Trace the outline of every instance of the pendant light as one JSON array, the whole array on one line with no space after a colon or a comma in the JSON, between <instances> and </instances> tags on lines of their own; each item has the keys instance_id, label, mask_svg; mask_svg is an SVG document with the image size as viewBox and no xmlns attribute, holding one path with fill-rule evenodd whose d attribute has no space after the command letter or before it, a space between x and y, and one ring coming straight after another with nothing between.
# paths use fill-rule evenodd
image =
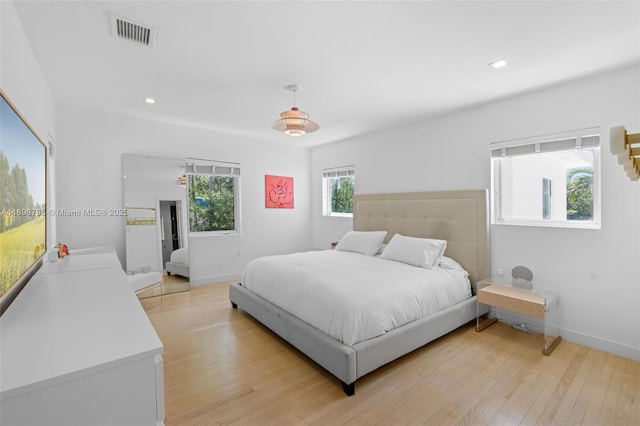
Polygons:
<instances>
[{"instance_id":1,"label":"pendant light","mask_svg":"<svg viewBox=\"0 0 640 426\"><path fill-rule=\"evenodd\" d=\"M301 87L297 85L289 85L284 87L285 89L293 92L294 105L289 111L285 111L280 114L281 118L277 120L272 124L272 128L285 133L291 136L301 136L315 131L319 129L319 125L309 119L309 115L296 107L295 92L301 90Z\"/></svg>"}]
</instances>

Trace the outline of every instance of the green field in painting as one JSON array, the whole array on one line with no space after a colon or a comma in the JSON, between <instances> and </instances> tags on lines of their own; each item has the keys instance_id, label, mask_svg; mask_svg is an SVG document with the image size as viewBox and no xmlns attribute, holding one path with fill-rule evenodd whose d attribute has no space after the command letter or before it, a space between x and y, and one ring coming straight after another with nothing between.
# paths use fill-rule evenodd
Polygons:
<instances>
[{"instance_id":1,"label":"green field in painting","mask_svg":"<svg viewBox=\"0 0 640 426\"><path fill-rule=\"evenodd\" d=\"M6 292L11 286L25 271L36 259L35 251L38 246L44 247L45 227L45 217L41 216L16 228L0 233L0 296ZM38 253L42 254L42 250Z\"/></svg>"}]
</instances>

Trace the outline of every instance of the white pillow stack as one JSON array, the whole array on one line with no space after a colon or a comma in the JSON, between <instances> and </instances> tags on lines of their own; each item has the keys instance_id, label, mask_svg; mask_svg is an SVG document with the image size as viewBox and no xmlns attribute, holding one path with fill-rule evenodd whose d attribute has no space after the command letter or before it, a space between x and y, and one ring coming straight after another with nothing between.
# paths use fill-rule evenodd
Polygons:
<instances>
[{"instance_id":1,"label":"white pillow stack","mask_svg":"<svg viewBox=\"0 0 640 426\"><path fill-rule=\"evenodd\" d=\"M462 271L466 271L465 270L458 262L451 258L444 256L442 256L439 263L439 267L446 269Z\"/></svg>"},{"instance_id":2,"label":"white pillow stack","mask_svg":"<svg viewBox=\"0 0 640 426\"><path fill-rule=\"evenodd\" d=\"M447 244L446 240L439 240L404 236L399 234L395 234L386 247L379 258L396 261L428 269L438 266L441 259L445 251Z\"/></svg>"},{"instance_id":3,"label":"white pillow stack","mask_svg":"<svg viewBox=\"0 0 640 426\"><path fill-rule=\"evenodd\" d=\"M334 250L343 251L356 252L366 255L373 256L377 253L387 234L387 231L350 231L341 238Z\"/></svg>"}]
</instances>

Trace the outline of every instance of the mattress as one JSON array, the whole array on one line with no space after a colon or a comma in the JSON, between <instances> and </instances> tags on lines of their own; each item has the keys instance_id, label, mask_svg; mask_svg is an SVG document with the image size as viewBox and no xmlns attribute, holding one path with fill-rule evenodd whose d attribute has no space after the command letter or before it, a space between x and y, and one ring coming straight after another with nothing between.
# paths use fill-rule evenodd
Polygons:
<instances>
[{"instance_id":1,"label":"mattress","mask_svg":"<svg viewBox=\"0 0 640 426\"><path fill-rule=\"evenodd\" d=\"M184 264L187 265L189 264L188 249L186 248L181 248L172 252L170 256L170 261L174 263Z\"/></svg>"},{"instance_id":2,"label":"mattress","mask_svg":"<svg viewBox=\"0 0 640 426\"><path fill-rule=\"evenodd\" d=\"M471 297L471 287L467 272L440 268L425 269L377 257L342 251L326 250L263 257L251 261L246 267L242 282L244 287L344 344L351 346L447 308Z\"/></svg>"}]
</instances>

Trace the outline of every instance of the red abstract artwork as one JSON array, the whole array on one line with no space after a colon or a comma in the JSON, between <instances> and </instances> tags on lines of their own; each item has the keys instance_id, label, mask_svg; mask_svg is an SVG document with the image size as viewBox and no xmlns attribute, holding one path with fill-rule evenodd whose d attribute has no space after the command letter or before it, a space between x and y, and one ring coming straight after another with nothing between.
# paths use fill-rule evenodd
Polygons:
<instances>
[{"instance_id":1,"label":"red abstract artwork","mask_svg":"<svg viewBox=\"0 0 640 426\"><path fill-rule=\"evenodd\" d=\"M294 208L294 190L293 177L288 177L267 175L265 176L266 200L266 208Z\"/></svg>"}]
</instances>

